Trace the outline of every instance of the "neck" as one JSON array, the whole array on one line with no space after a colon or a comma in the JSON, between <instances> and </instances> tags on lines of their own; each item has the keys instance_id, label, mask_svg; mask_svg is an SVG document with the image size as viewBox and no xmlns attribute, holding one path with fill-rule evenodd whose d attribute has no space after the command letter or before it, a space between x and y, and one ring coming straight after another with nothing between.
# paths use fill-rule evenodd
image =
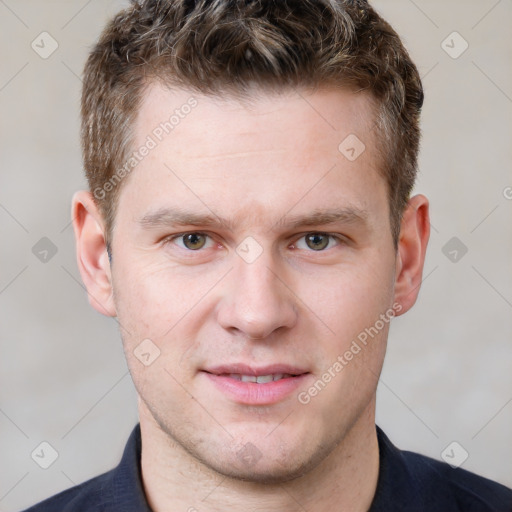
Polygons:
<instances>
[{"instance_id":1,"label":"neck","mask_svg":"<svg viewBox=\"0 0 512 512\"><path fill-rule=\"evenodd\" d=\"M237 480L218 473L192 456L162 430L141 401L139 406L142 442L142 453L141 462L143 483L147 499L153 511L181 510L206 512L222 510L241 512L260 508L263 504L266 510L307 510L311 512L325 512L335 510L368 511L376 489L379 466L378 444L374 420L375 400L369 406L335 448L315 468L295 479L282 483L274 484Z\"/></svg>"}]
</instances>

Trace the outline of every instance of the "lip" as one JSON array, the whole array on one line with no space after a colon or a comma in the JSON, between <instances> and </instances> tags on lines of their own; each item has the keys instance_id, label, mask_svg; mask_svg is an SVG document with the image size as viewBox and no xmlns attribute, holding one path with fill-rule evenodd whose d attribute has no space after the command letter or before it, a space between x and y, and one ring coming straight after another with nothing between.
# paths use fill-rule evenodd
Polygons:
<instances>
[{"instance_id":1,"label":"lip","mask_svg":"<svg viewBox=\"0 0 512 512\"><path fill-rule=\"evenodd\" d=\"M246 405L269 405L277 403L283 400L296 390L299 386L303 386L305 382L312 374L294 366L279 364L266 366L256 369L243 364L235 364L233 365L225 365L201 371L200 374L204 375L210 382L228 398L236 403ZM246 375L258 376L281 373L294 375L279 380L266 383L256 383L239 381L227 375L232 373Z\"/></svg>"},{"instance_id":2,"label":"lip","mask_svg":"<svg viewBox=\"0 0 512 512\"><path fill-rule=\"evenodd\" d=\"M273 364L262 367L256 367L248 365L244 363L234 363L232 364L226 364L204 369L205 372L216 375L229 374L237 374L253 376L258 376L283 373L283 374L300 375L310 372L307 370L299 367L286 364Z\"/></svg>"}]
</instances>

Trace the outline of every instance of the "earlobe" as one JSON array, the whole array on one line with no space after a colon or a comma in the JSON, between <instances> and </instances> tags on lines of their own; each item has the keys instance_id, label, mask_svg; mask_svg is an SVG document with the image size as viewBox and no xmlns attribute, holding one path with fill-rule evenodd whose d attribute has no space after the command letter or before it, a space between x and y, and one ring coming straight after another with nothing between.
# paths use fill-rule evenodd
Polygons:
<instances>
[{"instance_id":1,"label":"earlobe","mask_svg":"<svg viewBox=\"0 0 512 512\"><path fill-rule=\"evenodd\" d=\"M427 198L420 194L410 199L402 218L398 248L395 286L395 302L399 303L402 307L400 314L404 313L410 309L416 301L421 285L426 250L430 234L429 205Z\"/></svg>"},{"instance_id":2,"label":"earlobe","mask_svg":"<svg viewBox=\"0 0 512 512\"><path fill-rule=\"evenodd\" d=\"M77 263L83 281L87 291L90 304L100 313L107 316L116 316L114 303L110 265L105 241L103 219L90 192L86 191L79 191L74 194L72 202L72 215L76 244Z\"/></svg>"}]
</instances>

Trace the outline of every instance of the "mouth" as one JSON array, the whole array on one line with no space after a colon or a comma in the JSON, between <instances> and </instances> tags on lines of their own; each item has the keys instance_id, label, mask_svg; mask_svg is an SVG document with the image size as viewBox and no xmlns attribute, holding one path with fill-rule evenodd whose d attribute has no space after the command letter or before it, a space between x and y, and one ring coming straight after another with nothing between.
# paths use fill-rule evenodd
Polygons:
<instances>
[{"instance_id":1,"label":"mouth","mask_svg":"<svg viewBox=\"0 0 512 512\"><path fill-rule=\"evenodd\" d=\"M306 368L295 365L280 363L276 363L258 367L256 366L240 362L209 367L204 369L203 371L216 375L238 376L247 378L258 377L263 377L267 378L271 376L281 378L286 375L289 376L297 376L310 372ZM247 382L255 382L250 380Z\"/></svg>"},{"instance_id":2,"label":"mouth","mask_svg":"<svg viewBox=\"0 0 512 512\"><path fill-rule=\"evenodd\" d=\"M309 371L288 365L273 365L262 368L253 368L243 364L224 366L203 370L199 373L205 375L210 383L227 398L235 403L247 405L268 405L281 402L300 386L304 384L311 375Z\"/></svg>"},{"instance_id":3,"label":"mouth","mask_svg":"<svg viewBox=\"0 0 512 512\"><path fill-rule=\"evenodd\" d=\"M262 384L278 381L284 379L299 376L295 374L281 373L262 375L257 375L259 376L251 375L245 375L234 373L229 374L225 373L218 376L230 377L229 378L243 382L249 382L253 383Z\"/></svg>"}]
</instances>

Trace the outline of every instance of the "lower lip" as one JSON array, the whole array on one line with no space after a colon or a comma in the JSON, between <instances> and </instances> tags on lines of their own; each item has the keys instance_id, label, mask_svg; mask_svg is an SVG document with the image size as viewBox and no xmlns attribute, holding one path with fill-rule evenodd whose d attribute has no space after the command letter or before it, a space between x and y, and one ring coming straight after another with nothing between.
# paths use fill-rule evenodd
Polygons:
<instances>
[{"instance_id":1,"label":"lower lip","mask_svg":"<svg viewBox=\"0 0 512 512\"><path fill-rule=\"evenodd\" d=\"M248 405L267 405L277 403L296 390L299 386L303 385L305 381L310 375L309 373L303 374L298 376L285 378L279 380L261 384L249 382L240 381L224 375L217 375L206 372L202 372L209 378L212 383L226 395L238 403Z\"/></svg>"}]
</instances>

